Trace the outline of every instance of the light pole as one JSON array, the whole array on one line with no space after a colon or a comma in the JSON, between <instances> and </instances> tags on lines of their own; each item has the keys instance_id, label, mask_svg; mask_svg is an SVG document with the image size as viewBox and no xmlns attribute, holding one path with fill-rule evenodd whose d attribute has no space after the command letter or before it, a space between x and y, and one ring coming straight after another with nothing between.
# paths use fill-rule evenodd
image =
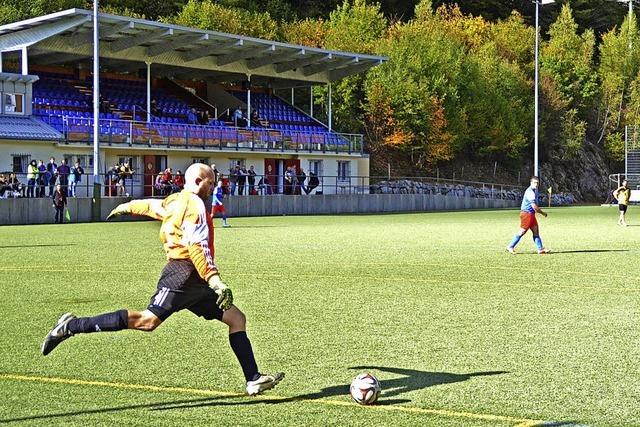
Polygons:
<instances>
[{"instance_id":1,"label":"light pole","mask_svg":"<svg viewBox=\"0 0 640 427\"><path fill-rule=\"evenodd\" d=\"M94 0L93 9L93 100L93 176L94 186L93 191L93 220L100 220L100 198L101 194L99 174L99 169L100 165L99 158L99 71L99 8L98 0Z\"/></svg>"},{"instance_id":2,"label":"light pole","mask_svg":"<svg viewBox=\"0 0 640 427\"><path fill-rule=\"evenodd\" d=\"M534 134L534 175L539 176L538 164L539 166L539 86L539 9L540 5L544 5L554 3L556 0L534 0L535 6L535 28L536 32L535 43L535 70L534 87L535 85L534 94L534 107L535 111Z\"/></svg>"}]
</instances>

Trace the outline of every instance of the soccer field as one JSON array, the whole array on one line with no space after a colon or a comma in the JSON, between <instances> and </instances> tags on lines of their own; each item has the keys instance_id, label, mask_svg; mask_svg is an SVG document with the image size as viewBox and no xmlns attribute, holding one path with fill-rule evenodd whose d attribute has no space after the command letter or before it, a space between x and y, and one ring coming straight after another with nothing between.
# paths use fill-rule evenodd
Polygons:
<instances>
[{"instance_id":1,"label":"soccer field","mask_svg":"<svg viewBox=\"0 0 640 427\"><path fill-rule=\"evenodd\" d=\"M539 219L543 241L555 253L538 256L529 233L520 243L516 257L504 250L519 225L517 211L465 212L368 216L280 217L231 219L232 229L216 229L216 257L224 279L233 288L236 304L248 315L248 331L262 371L285 370L287 378L275 389L255 398L243 396L243 374L229 347L225 325L203 320L185 311L171 317L153 333L130 331L73 336L45 358L40 353L41 341L60 315L69 310L82 317L122 308L143 309L148 304L165 261L156 222L4 227L0 228L0 302L2 342L0 349L0 424L18 425L141 426L232 425L417 425L440 426L640 425L640 379L636 368L640 355L640 226L618 227L615 208L580 207L549 209L549 217ZM364 370L380 378L383 391L377 406L364 407L351 402L347 393L350 380ZM638 213L631 207L628 217L632 225L640 224Z\"/></svg>"}]
</instances>

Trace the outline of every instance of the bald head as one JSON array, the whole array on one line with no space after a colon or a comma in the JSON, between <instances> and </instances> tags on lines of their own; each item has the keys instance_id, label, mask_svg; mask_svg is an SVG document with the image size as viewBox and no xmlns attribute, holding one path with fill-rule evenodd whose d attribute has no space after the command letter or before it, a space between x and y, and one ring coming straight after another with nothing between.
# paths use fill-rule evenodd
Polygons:
<instances>
[{"instance_id":1,"label":"bald head","mask_svg":"<svg viewBox=\"0 0 640 427\"><path fill-rule=\"evenodd\" d=\"M201 163L195 163L188 167L184 174L185 180L185 189L196 194L204 200L207 200L211 195L214 184L214 177L213 172L209 166Z\"/></svg>"}]
</instances>

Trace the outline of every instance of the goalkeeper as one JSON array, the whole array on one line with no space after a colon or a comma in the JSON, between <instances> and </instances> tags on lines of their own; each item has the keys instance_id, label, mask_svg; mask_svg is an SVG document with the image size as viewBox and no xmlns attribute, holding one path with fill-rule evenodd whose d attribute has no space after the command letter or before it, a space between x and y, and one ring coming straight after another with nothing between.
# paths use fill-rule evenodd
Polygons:
<instances>
[{"instance_id":1,"label":"goalkeeper","mask_svg":"<svg viewBox=\"0 0 640 427\"><path fill-rule=\"evenodd\" d=\"M285 374L264 375L259 372L246 330L246 317L233 303L232 291L224 283L214 262L213 225L205 206L209 206L214 186L213 172L209 166L202 164L192 164L185 173L185 189L162 200L153 199L132 201L118 206L110 214L107 219L120 215L141 215L161 220L160 238L167 254L168 261L161 274L156 290L146 310L139 312L124 309L91 317L79 318L70 313L64 314L42 343L42 354L47 355L64 340L76 334L134 329L144 331L152 331L175 312L185 309L207 320L216 319L228 325L230 345L242 368L246 381L247 394L254 395L272 388L282 380Z\"/></svg>"}]
</instances>

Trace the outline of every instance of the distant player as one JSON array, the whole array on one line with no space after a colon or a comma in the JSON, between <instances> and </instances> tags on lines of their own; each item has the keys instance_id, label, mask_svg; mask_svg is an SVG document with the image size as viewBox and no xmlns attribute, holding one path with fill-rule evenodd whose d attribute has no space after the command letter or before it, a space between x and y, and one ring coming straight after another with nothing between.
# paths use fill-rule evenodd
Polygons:
<instances>
[{"instance_id":1,"label":"distant player","mask_svg":"<svg viewBox=\"0 0 640 427\"><path fill-rule=\"evenodd\" d=\"M627 211L629 200L631 195L631 191L628 187L628 183L626 179L622 181L622 185L616 189L613 193L614 198L618 201L619 212L619 216L618 225L625 226L629 226L625 220L625 216Z\"/></svg>"},{"instance_id":2,"label":"distant player","mask_svg":"<svg viewBox=\"0 0 640 427\"><path fill-rule=\"evenodd\" d=\"M231 227L227 222L227 217L225 208L223 203L224 193L223 184L222 180L218 180L217 185L213 193L212 209L211 216L212 222L215 217L216 213L220 212L222 216L223 222L223 227Z\"/></svg>"},{"instance_id":3,"label":"distant player","mask_svg":"<svg viewBox=\"0 0 640 427\"><path fill-rule=\"evenodd\" d=\"M521 206L520 217L520 229L507 248L508 253L515 255L515 247L526 232L530 229L533 235L533 239L539 254L545 254L551 251L545 248L539 235L538 224L536 218L536 212L547 218L547 214L540 209L538 201L538 193L539 179L537 176L533 176L530 181L530 185L525 192Z\"/></svg>"},{"instance_id":4,"label":"distant player","mask_svg":"<svg viewBox=\"0 0 640 427\"><path fill-rule=\"evenodd\" d=\"M185 309L207 320L216 319L228 325L230 345L240 364L246 380L246 391L251 396L272 388L283 379L284 374L264 375L259 372L250 341L246 333L246 317L233 303L232 291L222 282L217 266L214 262L213 226L205 204L211 197L214 184L213 173L210 166L196 163L190 166L185 173L185 189L164 199L136 200L117 206L107 218L126 214L143 215L162 221L160 236L167 255L168 261L161 274L156 290L146 310L139 312L124 309L91 317L78 318L71 313L64 314L53 329L46 336L42 346L42 355L47 355L66 339L74 335L85 333L115 331L130 329L153 331L175 312Z\"/></svg>"}]
</instances>

